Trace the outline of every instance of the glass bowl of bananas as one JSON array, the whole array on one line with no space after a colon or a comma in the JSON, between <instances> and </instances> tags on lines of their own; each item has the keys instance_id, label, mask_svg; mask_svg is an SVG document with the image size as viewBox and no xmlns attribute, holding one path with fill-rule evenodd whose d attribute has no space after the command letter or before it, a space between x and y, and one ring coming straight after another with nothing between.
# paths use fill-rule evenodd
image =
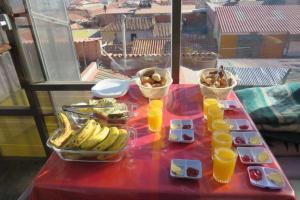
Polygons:
<instances>
[{"instance_id":1,"label":"glass bowl of bananas","mask_svg":"<svg viewBox=\"0 0 300 200\"><path fill-rule=\"evenodd\" d=\"M61 126L47 141L47 146L53 149L61 159L68 161L95 162L116 162L121 160L124 156L127 149L135 144L136 133L136 129L123 125L112 125L100 124L96 119L88 119L83 126L78 126L71 121L65 113L62 112L57 115Z\"/></svg>"}]
</instances>

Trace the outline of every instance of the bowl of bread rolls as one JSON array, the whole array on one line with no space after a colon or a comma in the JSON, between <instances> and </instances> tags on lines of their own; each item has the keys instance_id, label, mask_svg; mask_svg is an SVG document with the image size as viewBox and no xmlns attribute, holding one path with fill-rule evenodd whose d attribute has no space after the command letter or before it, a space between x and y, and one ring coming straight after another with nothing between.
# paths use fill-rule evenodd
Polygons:
<instances>
[{"instance_id":1,"label":"bowl of bread rolls","mask_svg":"<svg viewBox=\"0 0 300 200\"><path fill-rule=\"evenodd\" d=\"M152 67L150 68L146 68L141 70L137 72L136 84L138 85L140 90L144 97L151 99L160 99L167 94L168 91L171 84L172 84L173 80L170 73L167 69L164 69L156 67Z\"/></svg>"}]
</instances>

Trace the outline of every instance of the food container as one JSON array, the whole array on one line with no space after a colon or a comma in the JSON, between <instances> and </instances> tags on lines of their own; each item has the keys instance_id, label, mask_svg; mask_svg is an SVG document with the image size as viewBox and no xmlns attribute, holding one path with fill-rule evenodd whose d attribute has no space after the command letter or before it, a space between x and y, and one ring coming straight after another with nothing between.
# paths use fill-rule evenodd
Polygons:
<instances>
[{"instance_id":1,"label":"food container","mask_svg":"<svg viewBox=\"0 0 300 200\"><path fill-rule=\"evenodd\" d=\"M220 100L219 102L224 109L225 110L236 110L240 109L240 105L234 100Z\"/></svg>"},{"instance_id":2,"label":"food container","mask_svg":"<svg viewBox=\"0 0 300 200\"><path fill-rule=\"evenodd\" d=\"M115 151L103 151L93 150L71 149L63 149L55 147L50 141L62 130L58 129L57 129L53 135L48 139L47 144L48 147L54 150L61 159L67 161L91 162L117 162L121 160L124 156L127 150L135 145L136 135L136 130L133 128L127 126L123 126L121 125L117 127L125 129L128 131L128 136L127 145L123 148L119 150Z\"/></svg>"},{"instance_id":3,"label":"food container","mask_svg":"<svg viewBox=\"0 0 300 200\"><path fill-rule=\"evenodd\" d=\"M173 159L172 161L171 159L170 175L171 177L178 178L182 178L196 180L200 179L202 176L202 165L200 160L195 160L177 159Z\"/></svg>"},{"instance_id":4,"label":"food container","mask_svg":"<svg viewBox=\"0 0 300 200\"><path fill-rule=\"evenodd\" d=\"M240 161L244 164L268 164L273 162L271 157L267 149L263 147L237 147L237 151L240 158ZM260 155L265 154L262 156Z\"/></svg>"},{"instance_id":5,"label":"food container","mask_svg":"<svg viewBox=\"0 0 300 200\"><path fill-rule=\"evenodd\" d=\"M232 126L231 130L234 131L249 131L253 130L253 128L248 120L244 119L226 119L224 120Z\"/></svg>"},{"instance_id":6,"label":"food container","mask_svg":"<svg viewBox=\"0 0 300 200\"><path fill-rule=\"evenodd\" d=\"M260 135L256 132L231 132L231 134L233 138L233 143L237 146L258 146L262 145L262 139Z\"/></svg>"},{"instance_id":7,"label":"food container","mask_svg":"<svg viewBox=\"0 0 300 200\"><path fill-rule=\"evenodd\" d=\"M188 129L170 129L169 136L169 138L168 138L170 142L179 143L193 143L195 139L194 138L194 130Z\"/></svg>"},{"instance_id":8,"label":"food container","mask_svg":"<svg viewBox=\"0 0 300 200\"><path fill-rule=\"evenodd\" d=\"M136 83L144 97L151 99L160 99L168 93L169 88L173 81L173 80L169 71L166 69L159 68L155 67L150 67L152 68L148 68L138 71L137 74ZM150 88L143 86L141 82L140 77L148 71L152 71L150 70L155 70L155 72L159 73L161 76L166 78L166 83L164 86L158 87L154 87Z\"/></svg>"},{"instance_id":9,"label":"food container","mask_svg":"<svg viewBox=\"0 0 300 200\"><path fill-rule=\"evenodd\" d=\"M228 78L232 78L232 84L230 87L220 88L210 87L203 84L202 84L200 80L202 75L205 74L205 75L212 71L216 71L216 68L209 68L201 70L200 69L199 76L199 83L201 91L203 96L208 97L212 97L220 99L226 99L229 94L237 84L237 81L234 75L230 72L225 70L225 72Z\"/></svg>"},{"instance_id":10,"label":"food container","mask_svg":"<svg viewBox=\"0 0 300 200\"><path fill-rule=\"evenodd\" d=\"M80 125L84 124L88 119L93 118L94 118L102 122L110 124L126 124L128 120L132 117L136 116L136 113L137 105L133 103L129 102L123 102L119 101L117 102L122 104L121 109L125 111L120 114L115 112L115 107L111 106L86 105L66 105L62 106L62 110L65 111L73 122ZM105 113L107 114L102 114Z\"/></svg>"},{"instance_id":11,"label":"food container","mask_svg":"<svg viewBox=\"0 0 300 200\"><path fill-rule=\"evenodd\" d=\"M279 169L271 168L267 167L253 166L249 166L247 169L249 177L250 183L255 186L258 187L272 189L280 189L284 187L285 186L285 182L284 181L283 176ZM270 175L270 173L275 173L279 175L281 180L280 184L273 181L268 178L268 175Z\"/></svg>"}]
</instances>

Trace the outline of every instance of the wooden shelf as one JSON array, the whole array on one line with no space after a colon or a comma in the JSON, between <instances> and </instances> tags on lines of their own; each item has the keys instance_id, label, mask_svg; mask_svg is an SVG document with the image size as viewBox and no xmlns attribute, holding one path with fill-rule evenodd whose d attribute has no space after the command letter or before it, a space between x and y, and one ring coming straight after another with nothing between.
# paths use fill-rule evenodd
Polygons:
<instances>
[{"instance_id":1,"label":"wooden shelf","mask_svg":"<svg viewBox=\"0 0 300 200\"><path fill-rule=\"evenodd\" d=\"M4 53L10 50L11 48L12 47L8 44L0 44L0 54Z\"/></svg>"}]
</instances>

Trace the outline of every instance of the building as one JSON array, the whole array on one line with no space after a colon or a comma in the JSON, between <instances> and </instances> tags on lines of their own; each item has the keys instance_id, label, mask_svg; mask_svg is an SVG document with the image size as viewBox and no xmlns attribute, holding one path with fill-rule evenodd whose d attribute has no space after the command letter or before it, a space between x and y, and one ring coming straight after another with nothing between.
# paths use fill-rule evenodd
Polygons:
<instances>
[{"instance_id":1,"label":"building","mask_svg":"<svg viewBox=\"0 0 300 200\"><path fill-rule=\"evenodd\" d=\"M299 56L300 54L300 5L253 5L249 6L222 6L216 8L214 14L209 14L210 20L214 20L214 36L217 41L219 53L221 57L228 58L277 58Z\"/></svg>"},{"instance_id":2,"label":"building","mask_svg":"<svg viewBox=\"0 0 300 200\"><path fill-rule=\"evenodd\" d=\"M125 21L126 33L126 42L131 42L136 39L141 38L153 38L153 34L152 30L155 23L155 22L154 18L150 17L127 17ZM103 40L109 43L122 43L122 20L119 16L115 21L100 29L101 34L103 38Z\"/></svg>"}]
</instances>

